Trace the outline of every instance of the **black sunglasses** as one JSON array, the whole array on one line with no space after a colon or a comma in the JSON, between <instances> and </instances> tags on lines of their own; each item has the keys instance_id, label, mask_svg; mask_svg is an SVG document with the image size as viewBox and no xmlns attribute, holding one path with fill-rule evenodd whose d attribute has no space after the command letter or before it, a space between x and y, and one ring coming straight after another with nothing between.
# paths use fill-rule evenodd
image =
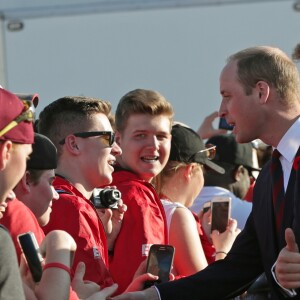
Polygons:
<instances>
[{"instance_id":1,"label":"black sunglasses","mask_svg":"<svg viewBox=\"0 0 300 300\"><path fill-rule=\"evenodd\" d=\"M21 100L23 103L24 104L24 108L22 112L13 120L3 128L0 131L0 137L2 136L11 130L23 121L32 122L34 121L35 113L35 109L33 104L32 101L26 100Z\"/></svg>"},{"instance_id":2,"label":"black sunglasses","mask_svg":"<svg viewBox=\"0 0 300 300\"><path fill-rule=\"evenodd\" d=\"M75 133L71 134L77 137L84 138L86 138L99 136L103 139L105 146L112 147L115 141L115 133L111 131L94 131L90 132L83 132ZM58 143L62 146L65 142L65 138Z\"/></svg>"}]
</instances>

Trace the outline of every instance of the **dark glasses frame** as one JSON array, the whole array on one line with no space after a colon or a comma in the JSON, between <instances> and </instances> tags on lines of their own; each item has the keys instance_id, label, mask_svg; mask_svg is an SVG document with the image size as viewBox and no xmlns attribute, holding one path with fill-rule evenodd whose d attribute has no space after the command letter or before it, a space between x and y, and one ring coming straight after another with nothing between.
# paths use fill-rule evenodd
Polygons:
<instances>
[{"instance_id":1,"label":"dark glasses frame","mask_svg":"<svg viewBox=\"0 0 300 300\"><path fill-rule=\"evenodd\" d=\"M196 155L199 153L203 153L206 152L207 154L207 158L208 160L212 160L215 157L216 153L216 146L211 144L207 144L206 147L206 149L201 150L192 155L189 159L190 162L194 157Z\"/></svg>"},{"instance_id":2,"label":"dark glasses frame","mask_svg":"<svg viewBox=\"0 0 300 300\"><path fill-rule=\"evenodd\" d=\"M3 128L0 131L0 137L4 135L15 127L20 123L23 121L34 122L35 116L35 108L31 100L19 100L24 104L24 108L22 112L13 120Z\"/></svg>"},{"instance_id":3,"label":"dark glasses frame","mask_svg":"<svg viewBox=\"0 0 300 300\"><path fill-rule=\"evenodd\" d=\"M107 146L112 147L115 141L115 133L111 131L92 131L90 132L81 132L71 134L77 137L86 138L100 136L106 136L109 138L104 140L107 141ZM65 144L65 138L58 143L61 145Z\"/></svg>"}]
</instances>

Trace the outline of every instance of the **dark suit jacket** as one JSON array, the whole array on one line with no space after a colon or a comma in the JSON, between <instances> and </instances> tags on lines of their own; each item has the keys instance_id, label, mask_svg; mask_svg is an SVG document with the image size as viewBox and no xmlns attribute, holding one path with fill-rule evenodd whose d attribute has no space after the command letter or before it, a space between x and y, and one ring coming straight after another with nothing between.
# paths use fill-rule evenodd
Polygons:
<instances>
[{"instance_id":1,"label":"dark suit jacket","mask_svg":"<svg viewBox=\"0 0 300 300\"><path fill-rule=\"evenodd\" d=\"M280 250L285 246L284 233L284 228L292 226L293 218L292 210L293 211L295 179L290 178L288 187L286 193L286 206L283 219L282 231L280 240L277 239L273 209L272 198L272 191L270 171L270 162L265 165L258 178L255 186L253 208L244 229L237 238L230 252L224 260L220 260L210 265L205 269L191 276L182 279L157 286L159 290L162 300L201 300L212 299L217 300L224 299L228 299L238 295L245 291L249 286L261 273L265 272L272 292L272 299L284 299L285 297L273 278L271 273L271 269L276 260ZM300 293L299 293L294 299L300 299ZM296 237L300 240L300 236Z\"/></svg>"}]
</instances>

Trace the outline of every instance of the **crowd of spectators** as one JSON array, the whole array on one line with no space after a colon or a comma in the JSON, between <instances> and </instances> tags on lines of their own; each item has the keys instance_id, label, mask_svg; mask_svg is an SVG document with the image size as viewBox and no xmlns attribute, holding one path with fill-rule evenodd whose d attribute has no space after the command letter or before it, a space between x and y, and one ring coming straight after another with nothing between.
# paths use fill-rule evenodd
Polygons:
<instances>
[{"instance_id":1,"label":"crowd of spectators","mask_svg":"<svg viewBox=\"0 0 300 300\"><path fill-rule=\"evenodd\" d=\"M0 87L0 299L141 299L157 300L174 299L246 299L250 294L275 299L290 297L299 298L300 255L297 244L300 240L298 232L298 171L300 136L300 80L296 65L283 51L272 47L253 47L238 52L229 58L220 76L220 91L222 100L219 111L206 116L197 131L177 120L170 101L155 90L137 89L127 92L120 100L113 116L111 104L101 99L83 96L65 96L53 101L42 110L39 116L35 116L35 108L39 103L39 95L15 94ZM168 283L161 283L158 274L146 273L147 258L152 244L173 246L175 251ZM230 199L225 231L211 228L213 216L212 202L222 198ZM283 176L277 178L282 183L283 197L279 209L277 205L278 189L272 178L275 168L271 162L272 154L279 150ZM26 233L34 237L32 255L28 255L19 240ZM220 117L225 118L233 130L216 129L213 122ZM262 277L267 291L263 293L256 289ZM33 272L33 268L41 270L38 280ZM296 46L293 58L299 59L299 50ZM143 288L150 282L154 283L151 288ZM31 259L36 254L38 261Z\"/></svg>"}]
</instances>

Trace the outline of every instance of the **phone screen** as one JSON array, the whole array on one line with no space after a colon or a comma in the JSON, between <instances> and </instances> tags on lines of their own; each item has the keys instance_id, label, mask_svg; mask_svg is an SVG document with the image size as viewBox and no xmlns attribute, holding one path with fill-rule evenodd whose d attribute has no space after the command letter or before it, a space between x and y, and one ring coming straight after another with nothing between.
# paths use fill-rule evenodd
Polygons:
<instances>
[{"instance_id":1,"label":"phone screen","mask_svg":"<svg viewBox=\"0 0 300 300\"><path fill-rule=\"evenodd\" d=\"M234 126L228 124L225 118L220 118L219 121L219 129L232 130L233 130Z\"/></svg>"},{"instance_id":2,"label":"phone screen","mask_svg":"<svg viewBox=\"0 0 300 300\"><path fill-rule=\"evenodd\" d=\"M227 227L230 215L230 198L219 198L217 199L213 199L212 202L212 216L211 227L211 231L216 230L217 230L221 233L225 231Z\"/></svg>"},{"instance_id":3,"label":"phone screen","mask_svg":"<svg viewBox=\"0 0 300 300\"><path fill-rule=\"evenodd\" d=\"M41 253L40 253L38 244L34 235L33 232L29 232L22 234L18 235L18 240L24 254L26 258L28 266L32 275L33 279L35 282L39 282L41 280L42 274L42 268L41 261L43 261L43 259Z\"/></svg>"},{"instance_id":4,"label":"phone screen","mask_svg":"<svg viewBox=\"0 0 300 300\"><path fill-rule=\"evenodd\" d=\"M169 276L171 269L173 261L174 253L174 247L169 245L157 245L153 244L150 248L147 264L147 270L146 272L159 276L159 280L155 281L149 281L145 282L145 289L151 285L170 281L169 280Z\"/></svg>"}]
</instances>

